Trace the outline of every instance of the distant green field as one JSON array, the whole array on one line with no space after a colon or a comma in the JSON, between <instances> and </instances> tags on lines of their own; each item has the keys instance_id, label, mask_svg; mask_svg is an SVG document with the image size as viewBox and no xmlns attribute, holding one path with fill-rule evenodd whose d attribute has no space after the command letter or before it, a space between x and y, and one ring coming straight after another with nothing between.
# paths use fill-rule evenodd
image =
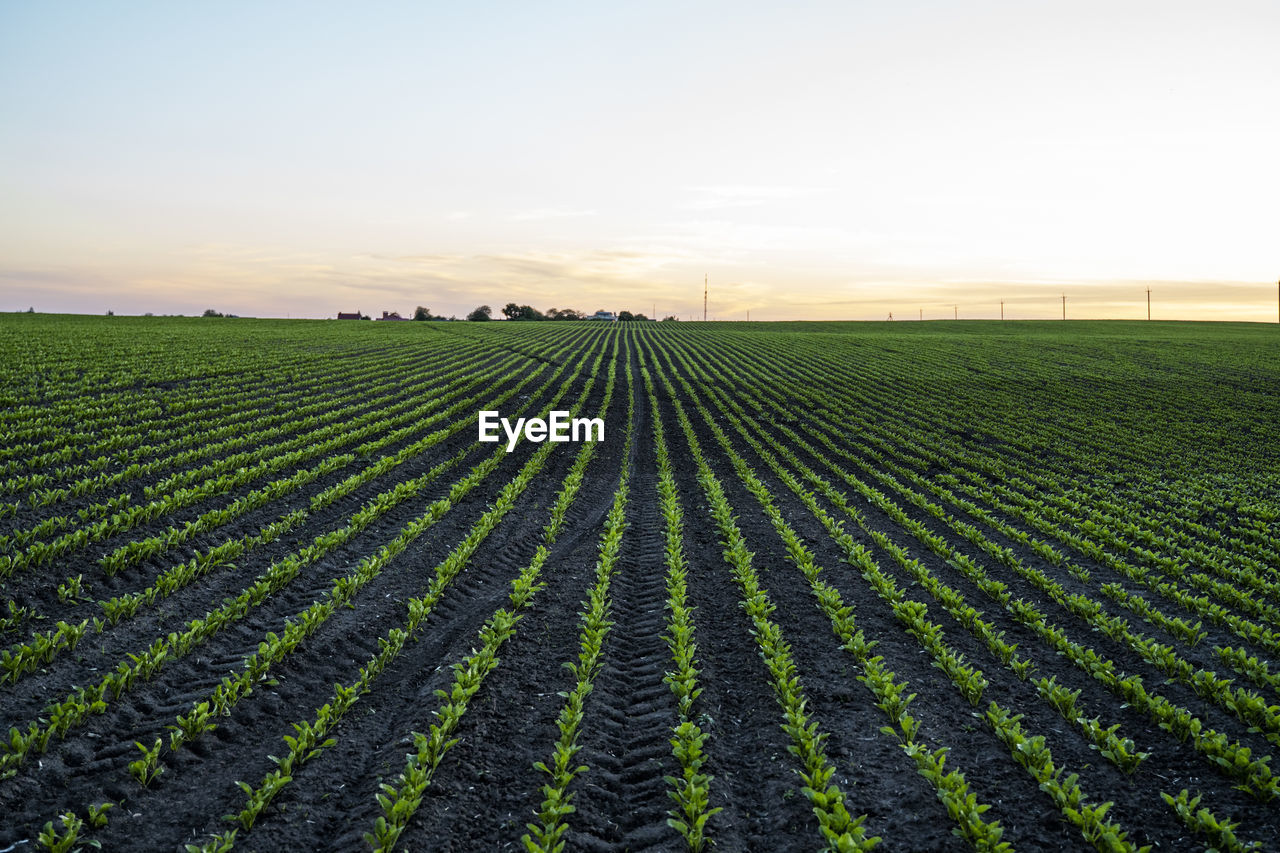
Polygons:
<instances>
[{"instance_id":1,"label":"distant green field","mask_svg":"<svg viewBox=\"0 0 1280 853\"><path fill-rule=\"evenodd\" d=\"M10 315L0 316L0 784L0 846L99 842L107 849L559 849L899 849L1280 849L1279 785L1269 765L1280 746L1280 329L1275 325L1147 322L423 323ZM602 443L477 442L479 411L529 418L560 409L605 420Z\"/></svg>"}]
</instances>

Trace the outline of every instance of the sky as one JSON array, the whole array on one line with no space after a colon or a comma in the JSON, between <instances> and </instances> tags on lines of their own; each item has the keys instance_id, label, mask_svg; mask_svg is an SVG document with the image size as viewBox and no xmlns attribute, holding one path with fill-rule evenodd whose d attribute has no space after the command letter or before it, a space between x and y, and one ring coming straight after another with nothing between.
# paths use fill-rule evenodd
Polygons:
<instances>
[{"instance_id":1,"label":"sky","mask_svg":"<svg viewBox=\"0 0 1280 853\"><path fill-rule=\"evenodd\" d=\"M1149 287L1154 318L1276 321L1280 254L1280 3L1266 2L803 2L490 3L386 2L0 2L0 309L90 313L198 313L207 308L248 316L330 317L341 311L465 314L478 304L621 310L701 319L704 275L711 319L992 319L1042 318L1071 317L1145 318Z\"/></svg>"}]
</instances>

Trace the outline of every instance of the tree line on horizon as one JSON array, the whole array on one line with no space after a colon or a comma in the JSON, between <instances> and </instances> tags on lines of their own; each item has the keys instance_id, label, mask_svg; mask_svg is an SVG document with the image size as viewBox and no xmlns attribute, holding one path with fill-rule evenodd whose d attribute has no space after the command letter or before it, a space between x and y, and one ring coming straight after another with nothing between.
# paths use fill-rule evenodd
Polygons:
<instances>
[{"instance_id":1,"label":"tree line on horizon","mask_svg":"<svg viewBox=\"0 0 1280 853\"><path fill-rule=\"evenodd\" d=\"M500 310L506 320L531 321L568 321L589 319L592 315L570 308L560 309L553 307L544 312L526 304L522 305L510 301ZM466 321L486 321L493 320L493 309L488 305L480 305L467 315ZM418 321L446 319L432 314L429 308L422 306L417 306L412 319ZM622 311L617 314L618 321L646 321L650 319L642 313ZM664 322L678 320L670 315L663 318ZM606 313L601 309L597 314Z\"/></svg>"}]
</instances>

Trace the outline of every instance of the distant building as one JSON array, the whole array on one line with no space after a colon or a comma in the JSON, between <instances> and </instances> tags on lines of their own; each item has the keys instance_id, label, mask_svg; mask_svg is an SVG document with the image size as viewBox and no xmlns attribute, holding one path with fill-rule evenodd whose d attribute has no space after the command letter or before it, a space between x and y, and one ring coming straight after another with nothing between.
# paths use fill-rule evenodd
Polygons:
<instances>
[{"instance_id":1,"label":"distant building","mask_svg":"<svg viewBox=\"0 0 1280 853\"><path fill-rule=\"evenodd\" d=\"M377 319L384 321L408 321L409 319L401 316L396 312L388 312L384 310L381 317Z\"/></svg>"},{"instance_id":2,"label":"distant building","mask_svg":"<svg viewBox=\"0 0 1280 853\"><path fill-rule=\"evenodd\" d=\"M358 311L354 313L339 312L337 315L337 319L342 320L358 320L362 319L362 315Z\"/></svg>"},{"instance_id":3,"label":"distant building","mask_svg":"<svg viewBox=\"0 0 1280 853\"><path fill-rule=\"evenodd\" d=\"M615 313L603 310L599 310L594 314L587 317L586 319L591 320L616 321L617 317Z\"/></svg>"}]
</instances>

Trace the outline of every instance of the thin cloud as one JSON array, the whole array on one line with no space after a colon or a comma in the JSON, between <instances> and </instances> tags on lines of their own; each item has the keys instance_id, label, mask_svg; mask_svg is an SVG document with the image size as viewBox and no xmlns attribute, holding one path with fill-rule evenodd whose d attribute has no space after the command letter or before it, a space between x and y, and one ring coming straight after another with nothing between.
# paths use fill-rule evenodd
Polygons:
<instances>
[{"instance_id":1,"label":"thin cloud","mask_svg":"<svg viewBox=\"0 0 1280 853\"><path fill-rule=\"evenodd\" d=\"M516 213L511 216L512 221L538 221L556 219L595 216L599 214L595 209L578 210L559 208L537 208Z\"/></svg>"},{"instance_id":2,"label":"thin cloud","mask_svg":"<svg viewBox=\"0 0 1280 853\"><path fill-rule=\"evenodd\" d=\"M678 204L677 208L689 210L712 210L760 206L772 202L810 197L830 192L832 188L822 187L778 185L722 185L718 186L697 186L685 187L686 191L694 194L694 198Z\"/></svg>"}]
</instances>

